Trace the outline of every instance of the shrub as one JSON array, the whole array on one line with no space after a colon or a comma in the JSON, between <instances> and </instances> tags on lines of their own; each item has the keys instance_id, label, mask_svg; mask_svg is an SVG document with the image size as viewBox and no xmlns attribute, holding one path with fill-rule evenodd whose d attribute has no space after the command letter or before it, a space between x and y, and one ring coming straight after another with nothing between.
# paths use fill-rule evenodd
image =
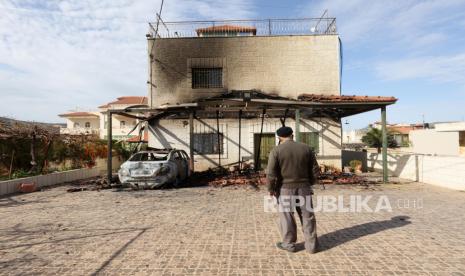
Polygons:
<instances>
[{"instance_id":1,"label":"shrub","mask_svg":"<svg viewBox=\"0 0 465 276\"><path fill-rule=\"evenodd\" d=\"M376 148L378 151L379 154L381 152L382 144L382 130L375 128L371 128L362 138L362 142L368 146L369 147ZM397 143L392 134L388 132L387 139L388 145L386 145L390 148L394 148L398 147Z\"/></svg>"},{"instance_id":2,"label":"shrub","mask_svg":"<svg viewBox=\"0 0 465 276\"><path fill-rule=\"evenodd\" d=\"M361 168L362 164L363 163L359 160L351 160L349 163L350 166L353 171L355 171L360 168Z\"/></svg>"}]
</instances>

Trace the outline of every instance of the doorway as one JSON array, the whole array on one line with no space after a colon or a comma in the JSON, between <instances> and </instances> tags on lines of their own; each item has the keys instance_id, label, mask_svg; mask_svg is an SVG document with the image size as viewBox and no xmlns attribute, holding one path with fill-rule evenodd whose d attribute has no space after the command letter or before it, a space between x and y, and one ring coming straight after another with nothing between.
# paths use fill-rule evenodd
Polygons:
<instances>
[{"instance_id":1,"label":"doorway","mask_svg":"<svg viewBox=\"0 0 465 276\"><path fill-rule=\"evenodd\" d=\"M275 134L273 133L263 133L261 139L261 144L260 142L259 144L260 138L260 134L258 133L254 133L254 165L255 163L257 165L259 170L266 168L268 160L269 155L271 151L276 145L276 141ZM260 144L260 153L258 159L259 160L255 160L257 158L257 154L259 145Z\"/></svg>"}]
</instances>

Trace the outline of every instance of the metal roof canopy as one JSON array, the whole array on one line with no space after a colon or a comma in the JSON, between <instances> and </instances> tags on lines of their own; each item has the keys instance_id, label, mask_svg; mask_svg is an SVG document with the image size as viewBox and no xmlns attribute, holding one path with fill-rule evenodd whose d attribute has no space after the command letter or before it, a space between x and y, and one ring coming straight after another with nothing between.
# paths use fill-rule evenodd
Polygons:
<instances>
[{"instance_id":1,"label":"metal roof canopy","mask_svg":"<svg viewBox=\"0 0 465 276\"><path fill-rule=\"evenodd\" d=\"M248 91L234 91L218 96L201 99L195 102L171 105L164 105L157 108L150 108L142 105L134 106L119 110L107 110L108 118L107 138L112 136L112 114L116 114L146 121L159 120L169 116L172 118L189 118L189 124L193 125L193 113L197 118L215 115L217 124L222 111L222 119L227 118L235 118L239 117L239 124L242 118L247 118L247 112L255 113L261 111L262 124L264 116L267 112L275 117L282 118L280 122L284 125L289 111L294 111L297 123L301 116L301 112L309 111L306 117L328 117L335 120L339 120L344 117L358 114L378 109L381 109L381 116L383 136L383 178L384 182L388 182L387 167L387 141L386 118L386 106L393 104L398 100L391 97L380 98L372 97L307 95L297 100L267 94L252 90ZM108 159L107 161L108 179L111 180L112 174L112 164L111 139L108 139ZM138 114L145 113L149 116L134 115L134 113ZM191 146L191 161L193 158L193 150ZM316 100L305 100L307 97ZM192 136L193 131L191 126L190 131ZM235 112L228 116L228 112ZM257 114L251 117L257 117Z\"/></svg>"},{"instance_id":2,"label":"metal roof canopy","mask_svg":"<svg viewBox=\"0 0 465 276\"><path fill-rule=\"evenodd\" d=\"M123 115L126 113L145 113L156 114L158 119L165 117L160 114L170 115L175 114L183 117L188 116L188 112L199 111L213 114L217 111L224 112L237 112L241 110L244 112L259 112L264 109L276 115L278 111L293 110L309 110L315 115L328 116L339 119L345 117L354 115L378 109L395 103L395 101L387 102L338 102L328 103L312 102L293 100L267 99L255 99L245 100L241 98L230 98L226 99L205 99L197 102L173 105L167 105L157 108L131 107L121 110L108 110L115 114ZM187 113L184 116L178 112ZM146 119L150 119L149 115Z\"/></svg>"}]
</instances>

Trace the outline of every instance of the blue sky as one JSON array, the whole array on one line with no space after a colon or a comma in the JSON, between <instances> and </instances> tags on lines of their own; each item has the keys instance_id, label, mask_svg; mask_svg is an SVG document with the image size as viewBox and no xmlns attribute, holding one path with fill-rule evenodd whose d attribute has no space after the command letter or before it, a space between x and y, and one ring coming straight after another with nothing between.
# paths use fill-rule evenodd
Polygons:
<instances>
[{"instance_id":1,"label":"blue sky","mask_svg":"<svg viewBox=\"0 0 465 276\"><path fill-rule=\"evenodd\" d=\"M399 103L388 108L388 121L400 123L421 122L423 114L427 122L465 120L465 0L395 1L330 0L322 1L170 0L166 0L163 13L164 20L273 18L318 17L325 9L329 9L329 15L337 18L337 26L343 43L344 61L342 84L343 94L372 95L391 95L399 98ZM146 95L147 69L146 44L147 21L153 21L155 12L159 7L159 1L147 0L0 0L0 115L26 120L59 122L58 114L75 108L90 109L123 95ZM379 119L379 111L348 117L346 128L360 128Z\"/></svg>"}]
</instances>

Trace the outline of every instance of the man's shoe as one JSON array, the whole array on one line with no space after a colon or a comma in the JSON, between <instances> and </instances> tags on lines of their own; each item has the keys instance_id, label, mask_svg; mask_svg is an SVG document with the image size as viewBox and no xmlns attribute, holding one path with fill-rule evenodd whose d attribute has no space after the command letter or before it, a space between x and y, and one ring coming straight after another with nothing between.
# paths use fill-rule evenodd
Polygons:
<instances>
[{"instance_id":1,"label":"man's shoe","mask_svg":"<svg viewBox=\"0 0 465 276\"><path fill-rule=\"evenodd\" d=\"M287 248L283 246L282 242L278 242L277 244L276 242L276 247L282 250L284 250L292 253L296 252L296 249L294 248Z\"/></svg>"}]
</instances>

